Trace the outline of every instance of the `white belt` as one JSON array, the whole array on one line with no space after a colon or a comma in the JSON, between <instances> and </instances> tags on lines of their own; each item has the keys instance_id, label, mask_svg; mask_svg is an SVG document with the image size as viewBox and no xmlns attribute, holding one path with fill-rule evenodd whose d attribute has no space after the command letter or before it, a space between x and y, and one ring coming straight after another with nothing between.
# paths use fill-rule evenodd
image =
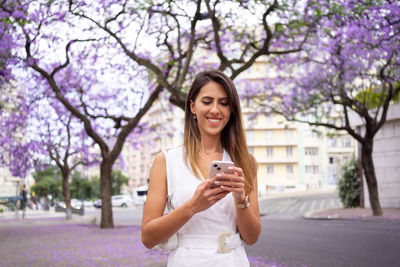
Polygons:
<instances>
[{"instance_id":1,"label":"white belt","mask_svg":"<svg viewBox=\"0 0 400 267\"><path fill-rule=\"evenodd\" d=\"M216 249L220 253L229 253L232 249L237 247L241 245L242 241L239 234L233 234L228 232L217 235L178 235L178 243L180 247L193 248L197 248Z\"/></svg>"}]
</instances>

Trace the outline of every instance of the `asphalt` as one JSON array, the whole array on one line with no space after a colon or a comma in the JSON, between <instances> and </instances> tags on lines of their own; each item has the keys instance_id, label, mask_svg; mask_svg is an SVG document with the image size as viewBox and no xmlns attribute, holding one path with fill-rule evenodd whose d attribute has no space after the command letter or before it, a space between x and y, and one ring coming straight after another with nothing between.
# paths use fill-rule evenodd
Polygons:
<instances>
[{"instance_id":1,"label":"asphalt","mask_svg":"<svg viewBox=\"0 0 400 267\"><path fill-rule=\"evenodd\" d=\"M101 230L102 235L98 235L98 222L89 211L83 216L72 214L72 220L66 221L64 212L55 212L53 208L48 211L27 209L25 216L22 220L22 212L6 212L0 213L0 234L2 241L0 247L0 266L26 266L29 261L29 266L41 266L45 265L52 266L62 263L68 266L119 266L165 266L167 254L161 251L145 249L140 241L140 225L118 225L112 230L107 231ZM400 222L400 209L390 208L383 208L383 216L372 216L372 210L368 208L360 208L344 209L340 208L315 211L302 215L307 220L351 220L355 221L364 220L378 221L385 220ZM279 266L272 261L261 257L259 253L250 254L249 259L252 267L265 266ZM294 192L285 194L265 196L261 199L320 194L325 192L304 192L298 193ZM59 240L71 241L67 245ZM43 242L37 243L38 237ZM77 247L78 243L85 244ZM11 259L5 255L12 255ZM135 251L134 256L130 251ZM22 250L24 254L18 254Z\"/></svg>"},{"instance_id":2,"label":"asphalt","mask_svg":"<svg viewBox=\"0 0 400 267\"><path fill-rule=\"evenodd\" d=\"M322 220L339 220L343 219L348 220L400 220L400 208L382 208L383 214L382 216L373 216L371 208L336 208L334 209L328 209L313 211L303 214L303 218L307 219ZM321 194L328 194L336 191L333 189L329 189L325 190L318 190L297 192L277 193L272 193L259 198L260 201L267 199L281 198L285 198ZM53 207L49 211L41 210L33 210L27 209L26 212L25 219L48 218L60 218L65 217L65 213L61 212L55 212ZM0 221L6 219L17 219L22 218L22 212L20 211L16 215L15 211L0 212ZM93 216L89 214L82 216L73 214L73 221L88 222L93 222Z\"/></svg>"}]
</instances>

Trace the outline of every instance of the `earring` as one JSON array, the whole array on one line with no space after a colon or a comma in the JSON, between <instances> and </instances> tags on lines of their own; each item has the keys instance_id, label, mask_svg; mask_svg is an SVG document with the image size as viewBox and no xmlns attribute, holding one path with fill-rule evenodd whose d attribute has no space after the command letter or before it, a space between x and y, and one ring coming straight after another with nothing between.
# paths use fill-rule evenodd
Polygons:
<instances>
[{"instance_id":1,"label":"earring","mask_svg":"<svg viewBox=\"0 0 400 267\"><path fill-rule=\"evenodd\" d=\"M197 120L196 114L194 112L193 114L193 119L196 120Z\"/></svg>"}]
</instances>

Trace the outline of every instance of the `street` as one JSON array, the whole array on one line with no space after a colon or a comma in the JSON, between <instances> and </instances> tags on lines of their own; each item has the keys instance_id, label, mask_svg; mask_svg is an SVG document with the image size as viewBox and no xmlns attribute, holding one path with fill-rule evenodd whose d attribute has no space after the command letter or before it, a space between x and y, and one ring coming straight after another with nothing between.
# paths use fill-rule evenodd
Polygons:
<instances>
[{"instance_id":1,"label":"street","mask_svg":"<svg viewBox=\"0 0 400 267\"><path fill-rule=\"evenodd\" d=\"M304 195L265 198L260 201L262 231L258 242L254 245L246 248L252 266L365 266L397 266L400 261L400 220L382 220L376 221L354 220L323 220L305 219L302 214L322 209L341 207L340 202L335 193L324 193L326 194ZM154 256L153 263L158 257L153 250L145 250L138 237L133 240L126 240L124 231L135 232L139 233L143 206L131 206L127 208L114 207L113 211L115 230L115 241L124 243L126 247L133 242L136 250L140 249L143 262L147 254ZM57 216L58 224L62 223L64 214L60 212L56 213L52 211L48 212L43 211L35 215L29 212L27 217L37 224L39 219L43 219L43 226L40 231L46 231L44 227L45 217ZM85 208L85 216L73 215L79 220L99 224L100 220L100 209ZM83 231L82 224L77 224L68 231L78 231L75 236L84 236L90 234L109 233L99 229L93 232L98 226L92 225L87 227L89 231L79 235L79 231ZM127 251L126 258L121 258L121 262L132 261L132 256ZM159 266L163 266L166 255L160 255ZM105 243L112 243L112 235L103 239ZM0 226L7 227L7 221L0 221ZM100 258L94 258L97 265ZM101 266L106 266L107 261L104 261ZM9 242L15 239L9 236ZM32 234L25 233L25 238ZM101 238L94 235L92 239ZM73 227L61 225L58 227ZM54 239L49 242L59 242ZM66 247L61 242L60 247ZM86 258L90 259L90 252ZM143 264L139 266L152 266ZM40 262L41 258L34 261ZM24 231L28 231L26 226ZM14 228L14 232L19 230Z\"/></svg>"},{"instance_id":2,"label":"street","mask_svg":"<svg viewBox=\"0 0 400 267\"><path fill-rule=\"evenodd\" d=\"M332 192L328 193L322 193L306 195L298 195L278 197L264 198L259 201L260 216L269 216L277 214L284 215L295 218L296 217L300 217L304 214L314 211L326 209L341 208L342 206L341 202L337 195L337 192Z\"/></svg>"},{"instance_id":3,"label":"street","mask_svg":"<svg viewBox=\"0 0 400 267\"><path fill-rule=\"evenodd\" d=\"M251 247L247 247L248 255L254 257L262 257L267 262L274 262L280 266L397 266L400 261L400 223L393 221L381 222L353 220L312 220L302 218L305 213L322 209L337 208L342 206L336 192L332 193L262 199L259 203L261 216L262 232L258 242ZM142 207L131 207L126 209L122 208L113 208L115 224L140 224L142 211ZM100 210L90 209L86 214L100 218Z\"/></svg>"},{"instance_id":4,"label":"street","mask_svg":"<svg viewBox=\"0 0 400 267\"><path fill-rule=\"evenodd\" d=\"M270 262L275 262L279 266L397 266L400 261L400 226L399 222L388 221L384 222L339 220L310 220L299 218L279 218L261 217L262 227L261 235L258 242L254 245L247 248L248 256L257 256L264 255L263 258Z\"/></svg>"}]
</instances>

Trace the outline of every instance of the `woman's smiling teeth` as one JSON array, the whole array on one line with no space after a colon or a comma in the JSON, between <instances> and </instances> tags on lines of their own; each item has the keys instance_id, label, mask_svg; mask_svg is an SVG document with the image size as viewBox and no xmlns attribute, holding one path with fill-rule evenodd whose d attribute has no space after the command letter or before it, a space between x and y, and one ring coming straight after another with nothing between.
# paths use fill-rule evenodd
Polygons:
<instances>
[{"instance_id":1,"label":"woman's smiling teeth","mask_svg":"<svg viewBox=\"0 0 400 267\"><path fill-rule=\"evenodd\" d=\"M218 123L223 119L217 118L209 118L208 116L207 120L213 123Z\"/></svg>"}]
</instances>

